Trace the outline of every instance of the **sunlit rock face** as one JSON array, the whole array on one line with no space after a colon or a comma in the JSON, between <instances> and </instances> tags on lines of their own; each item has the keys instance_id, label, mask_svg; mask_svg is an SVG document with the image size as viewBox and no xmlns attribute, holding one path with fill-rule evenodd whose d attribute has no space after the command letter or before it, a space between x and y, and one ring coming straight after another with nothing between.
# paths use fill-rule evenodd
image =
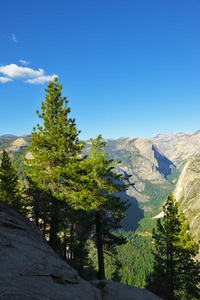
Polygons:
<instances>
[{"instance_id":1,"label":"sunlit rock face","mask_svg":"<svg viewBox=\"0 0 200 300\"><path fill-rule=\"evenodd\" d=\"M197 242L200 238L200 229L199 231L200 225L200 158L196 157L190 157L190 158L185 165L179 177L176 187L174 191L174 195L179 204L180 207L189 220L192 234Z\"/></svg>"},{"instance_id":2,"label":"sunlit rock face","mask_svg":"<svg viewBox=\"0 0 200 300\"><path fill-rule=\"evenodd\" d=\"M177 133L160 135L156 135L155 137L150 140L154 143L155 143L160 153L164 155L175 164L178 168L182 169L185 164L190 157L192 156L196 156L200 154L200 131L195 132L197 133Z\"/></svg>"}]
</instances>

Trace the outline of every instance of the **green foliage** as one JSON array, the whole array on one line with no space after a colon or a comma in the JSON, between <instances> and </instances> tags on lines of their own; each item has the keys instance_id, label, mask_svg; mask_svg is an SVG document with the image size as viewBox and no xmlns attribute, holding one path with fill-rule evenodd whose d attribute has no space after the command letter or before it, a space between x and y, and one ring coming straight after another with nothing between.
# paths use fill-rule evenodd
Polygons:
<instances>
[{"instance_id":1,"label":"green foliage","mask_svg":"<svg viewBox=\"0 0 200 300\"><path fill-rule=\"evenodd\" d=\"M144 218L139 221L139 226L136 231L136 233L141 232L149 232L151 233L153 229L156 225L157 220L152 218L153 214L152 212L146 211L148 212L144 212Z\"/></svg>"},{"instance_id":2,"label":"green foliage","mask_svg":"<svg viewBox=\"0 0 200 300\"><path fill-rule=\"evenodd\" d=\"M76 128L75 120L67 117L71 109L67 106L68 102L66 98L61 97L62 87L55 78L54 82L50 82L46 91L45 102L42 102L41 107L42 111L41 115L37 110L38 117L42 119L44 123L43 127L37 124L37 132L35 127L31 136L31 143L28 149L34 158L25 160L28 170L27 174L31 176L33 181L37 182L43 189L50 190L55 197L62 198L65 196L70 198L74 182L74 177L77 170L75 170L79 162L78 155L81 154L84 143L80 142L78 138L79 131Z\"/></svg>"},{"instance_id":3,"label":"green foliage","mask_svg":"<svg viewBox=\"0 0 200 300\"><path fill-rule=\"evenodd\" d=\"M68 117L70 110L66 97L62 97L61 94L62 86L57 82L57 78L55 78L54 82L49 82L48 87L46 90L45 102L42 102L41 107L42 112L37 111L38 117L43 120L43 126L37 124L37 131L34 127L31 137L31 143L28 150L32 155L32 159L25 159L25 165L27 169L26 175L34 186L33 188L41 191L46 194L44 206L40 205L40 207L50 208L45 213L50 219L49 224L50 230L49 237L51 246L57 251L60 247L60 240L58 234L61 230L59 222L59 212L65 202L67 211L69 206L78 208L77 207L78 196L76 196L76 190L79 185L78 178L80 171L79 163L81 160L80 155L84 146L84 143L79 141L78 136L79 132L76 128L75 120ZM36 193L33 189L33 195ZM48 203L45 202L47 198Z\"/></svg>"},{"instance_id":4,"label":"green foliage","mask_svg":"<svg viewBox=\"0 0 200 300\"><path fill-rule=\"evenodd\" d=\"M111 280L116 282L120 282L121 281L120 270L122 267L122 263L118 260L120 259L115 259L115 269L113 273L112 272Z\"/></svg>"},{"instance_id":5,"label":"green foliage","mask_svg":"<svg viewBox=\"0 0 200 300\"><path fill-rule=\"evenodd\" d=\"M11 146L14 140L16 140L16 137L12 137L14 138L0 138L0 151L5 149Z\"/></svg>"},{"instance_id":6,"label":"green foliage","mask_svg":"<svg viewBox=\"0 0 200 300\"><path fill-rule=\"evenodd\" d=\"M120 160L123 166L124 165L131 167L134 165L134 161L139 157L142 157L138 150L135 146L134 143L136 139L134 139L129 142L129 146L131 147L131 150L123 149L115 149L116 147L115 145L116 141L111 141L105 145L105 151L107 152L108 156L108 158L115 160L113 161L118 161L120 158Z\"/></svg>"},{"instance_id":7,"label":"green foliage","mask_svg":"<svg viewBox=\"0 0 200 300\"><path fill-rule=\"evenodd\" d=\"M122 201L116 194L116 192L125 191L129 185L125 184L124 180L126 180L130 177L123 178L121 174L116 174L113 170L118 162L114 163L112 159L107 159L107 153L102 151L106 143L100 141L102 138L100 134L96 139L92 139L91 150L89 157L89 159L84 160L82 166L85 171L85 178L83 178L82 185L84 188L81 192L81 198L82 203L85 203L85 209L93 212L93 217L95 228L94 239L97 251L99 274L99 279L105 279L104 260L104 252L115 252L115 245L123 244L127 241L121 236L117 236L110 231L115 230L121 227L120 222L125 216L125 212L129 206L126 201Z\"/></svg>"},{"instance_id":8,"label":"green foliage","mask_svg":"<svg viewBox=\"0 0 200 300\"><path fill-rule=\"evenodd\" d=\"M18 173L19 178L22 182L25 179L24 174L24 173L26 170L24 163L24 158L27 152L27 149L25 148L23 148L18 151L13 153L13 156L12 163L14 167Z\"/></svg>"},{"instance_id":9,"label":"green foliage","mask_svg":"<svg viewBox=\"0 0 200 300\"><path fill-rule=\"evenodd\" d=\"M178 169L175 169L171 172L172 173L167 176L167 179L170 183L175 184L176 183L178 178L180 174L180 171Z\"/></svg>"},{"instance_id":10,"label":"green foliage","mask_svg":"<svg viewBox=\"0 0 200 300\"><path fill-rule=\"evenodd\" d=\"M153 256L151 252L153 248L152 238L151 235L146 234L140 235L131 231L127 232L120 230L114 234L122 236L127 240L127 243L117 247L117 255L111 254L105 255L105 264L106 278L109 280L115 280L125 284L132 285L138 287L144 288L145 284L146 276L152 271L153 261ZM90 256L93 263L93 267L97 269L97 259L95 249L91 242L90 244Z\"/></svg>"},{"instance_id":11,"label":"green foliage","mask_svg":"<svg viewBox=\"0 0 200 300\"><path fill-rule=\"evenodd\" d=\"M5 202L6 202L17 210L20 211L22 208L22 199L20 193L20 187L18 179L18 175L16 171L12 165L11 162L10 158L5 150L3 150L0 168L0 199Z\"/></svg>"},{"instance_id":12,"label":"green foliage","mask_svg":"<svg viewBox=\"0 0 200 300\"><path fill-rule=\"evenodd\" d=\"M102 142L100 134L96 139L91 139L91 143L87 145L83 152L84 143L78 140L79 132L76 128L75 120L68 117L70 112L67 99L60 96L62 87L55 78L54 82L50 82L46 91L45 101L41 105L41 113L37 112L38 116L43 121L42 126L38 124L32 133L30 146L28 150L32 155L33 159L25 159L25 165L21 162L26 153L26 148L13 154L13 165L18 171L20 179L24 179L23 172L26 168L26 173L29 184L26 191L26 202L27 212L43 232L54 249L61 251L62 255L73 265L79 267L87 264L88 251L85 246L89 236L93 242L90 256L99 272L99 278L105 278L105 272L108 279L144 288L147 274L152 271L153 257L151 251L153 247L152 238L150 233L157 221L152 218L160 209L168 194L173 190L175 181L179 175L178 170L174 170L167 176L168 184L154 184L147 180L144 181L145 187L143 194L149 198L149 202L140 204L140 208L145 207L144 217L140 222L137 233L120 231L120 222L124 217L128 206L127 202L122 200L116 194L126 190L129 176L125 178L113 171L121 159L121 164L134 169L135 160L141 156L134 144L134 138L129 143L128 150L122 149L113 150L113 145L116 141L107 143ZM179 299L185 299L186 295L194 295L195 286L197 277L193 276L197 271L192 259L197 248L192 239L186 233L190 227L181 213L177 223L182 225L180 231L176 231L178 238L173 240L173 252L176 244L177 255L174 264L179 272L185 273L180 280L175 278L175 292L169 289L170 284L168 281L166 289L166 278L161 271L159 281L166 291L170 291L170 295ZM159 236L154 252L157 256L165 250L162 236L166 223L158 222L158 226L162 234L154 233L154 239ZM16 138L0 140L0 147L9 147ZM8 193L2 185L1 190L1 198L11 203ZM182 285L184 291L180 292L177 287L178 283ZM186 266L180 263L180 259L187 261ZM187 276L186 269L190 267L192 271ZM7 176L12 168L7 165ZM18 177L13 172L12 177L18 181ZM154 271L151 278L156 279ZM24 137L29 143L30 137ZM189 281L189 277L194 277L193 281ZM82 156L89 153L88 158ZM166 271L162 266L159 270ZM0 181L3 185L3 176ZM163 261L160 257L157 262ZM190 246L194 248L193 253ZM166 268L170 269L170 265ZM149 284L153 282L149 280Z\"/></svg>"},{"instance_id":13,"label":"green foliage","mask_svg":"<svg viewBox=\"0 0 200 300\"><path fill-rule=\"evenodd\" d=\"M163 208L164 212L164 216L163 220L158 219L157 224L157 230L153 229L153 236L155 247L153 252L154 258L154 264L153 271L149 277L147 287L148 289L166 299L200 299L200 291L197 285L198 285L200 278L200 266L199 262L194 260L199 248L199 245L195 243L191 234L190 233L189 223L183 213L178 211L178 204L171 193L168 197L167 201Z\"/></svg>"},{"instance_id":14,"label":"green foliage","mask_svg":"<svg viewBox=\"0 0 200 300\"><path fill-rule=\"evenodd\" d=\"M154 215L159 212L160 208L161 210L161 205L162 205L164 201L172 190L173 190L174 186L170 184L168 185L158 184L154 184L147 180L144 180L145 186L145 187L142 193L149 198L149 201L148 206L150 206L152 211ZM146 203L145 204L146 206Z\"/></svg>"}]
</instances>

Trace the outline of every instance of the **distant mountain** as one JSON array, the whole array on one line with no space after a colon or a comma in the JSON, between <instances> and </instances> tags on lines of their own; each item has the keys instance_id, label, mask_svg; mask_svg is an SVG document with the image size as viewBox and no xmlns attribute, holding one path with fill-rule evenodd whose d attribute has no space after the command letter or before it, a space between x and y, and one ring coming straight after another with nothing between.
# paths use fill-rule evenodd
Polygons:
<instances>
[{"instance_id":1,"label":"distant mountain","mask_svg":"<svg viewBox=\"0 0 200 300\"><path fill-rule=\"evenodd\" d=\"M128 199L132 205L127 212L127 216L122 223L125 230L135 230L138 226L139 221L144 218L147 211L151 217L162 209L163 201L169 193L174 190L176 178L178 177L179 173L174 163L160 153L156 145L151 141L145 138L135 138L123 137L116 140L111 139L105 140L106 142L105 150L108 154L108 157L117 161L121 161L120 165L116 168L116 172L123 174L131 174L130 182L136 184L128 190L126 194L120 195L123 199ZM84 155L88 154L90 150L91 142L88 141L84 150Z\"/></svg>"},{"instance_id":2,"label":"distant mountain","mask_svg":"<svg viewBox=\"0 0 200 300\"><path fill-rule=\"evenodd\" d=\"M160 152L171 160L181 172L174 190L174 195L184 213L187 217L189 219L191 230L197 242L200 240L200 131L195 132L194 134L190 133L183 133L168 135L158 135L151 139L157 146Z\"/></svg>"},{"instance_id":3,"label":"distant mountain","mask_svg":"<svg viewBox=\"0 0 200 300\"><path fill-rule=\"evenodd\" d=\"M147 230L152 217L161 212L163 203L170 192L174 192L175 196L180 203L180 207L184 210L191 223L192 230L198 239L200 236L200 231L198 228L200 224L199 220L200 186L200 131L193 133L177 133L162 135L157 135L151 139L123 137L118 139L107 139L105 149L109 157L117 161L121 160L121 164L116 168L116 172L133 175L129 181L136 184L125 193L120 195L124 199L129 199L133 206L127 212L128 216L123 220L123 225L126 230L132 229L133 230L137 229L140 223L141 229L145 225ZM31 141L30 136L17 137L12 135L4 135L0 140L0 152L5 148L13 159L14 165L20 174L23 179L23 158L26 154L26 150ZM88 154L90 150L91 141L87 141L83 155Z\"/></svg>"},{"instance_id":4,"label":"distant mountain","mask_svg":"<svg viewBox=\"0 0 200 300\"><path fill-rule=\"evenodd\" d=\"M134 182L136 187L138 191L143 191L145 187L141 184L144 180L148 180L156 184L163 184L168 182L167 177L177 167L171 161L158 151L158 147L149 140L145 138L134 138L124 137L116 140L106 140L106 145L105 150L110 158L112 158L117 161L120 160L121 162L119 169L121 169L128 174L132 174L131 182ZM88 154L90 147L90 142L88 142L84 151L84 154Z\"/></svg>"},{"instance_id":5,"label":"distant mountain","mask_svg":"<svg viewBox=\"0 0 200 300\"><path fill-rule=\"evenodd\" d=\"M153 138L150 140L154 143L155 143L159 151L174 163L178 168L182 169L184 165L191 156L195 156L200 154L200 131L195 132L197 133L181 133L175 134L177 133L162 135L157 135Z\"/></svg>"},{"instance_id":6,"label":"distant mountain","mask_svg":"<svg viewBox=\"0 0 200 300\"><path fill-rule=\"evenodd\" d=\"M5 149L9 152L14 152L18 151L23 147L28 147L30 143L31 139L30 136L27 136L17 137L13 135L2 135L4 136L0 136L0 151L4 149Z\"/></svg>"},{"instance_id":7,"label":"distant mountain","mask_svg":"<svg viewBox=\"0 0 200 300\"><path fill-rule=\"evenodd\" d=\"M0 138L3 138L1 139L6 138L17 138L17 136L10 134L4 134L6 135L1 135Z\"/></svg>"}]
</instances>

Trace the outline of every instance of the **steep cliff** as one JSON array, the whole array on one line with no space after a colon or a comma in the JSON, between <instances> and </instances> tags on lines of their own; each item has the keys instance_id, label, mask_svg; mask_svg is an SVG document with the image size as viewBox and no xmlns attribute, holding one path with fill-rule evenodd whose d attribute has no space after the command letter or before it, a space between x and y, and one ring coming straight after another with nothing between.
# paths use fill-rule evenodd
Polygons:
<instances>
[{"instance_id":1,"label":"steep cliff","mask_svg":"<svg viewBox=\"0 0 200 300\"><path fill-rule=\"evenodd\" d=\"M153 138L150 140L157 145L159 151L175 164L177 167L182 169L185 164L187 161L191 156L195 156L200 154L200 131L195 132L197 133L178 133L162 135L157 135Z\"/></svg>"},{"instance_id":2,"label":"steep cliff","mask_svg":"<svg viewBox=\"0 0 200 300\"><path fill-rule=\"evenodd\" d=\"M197 242L200 238L200 229L199 231L200 225L200 157L190 157L190 158L185 165L179 177L176 187L174 191L174 195L176 199L179 203L180 207L183 211L189 220L191 228L191 232L192 232Z\"/></svg>"}]
</instances>

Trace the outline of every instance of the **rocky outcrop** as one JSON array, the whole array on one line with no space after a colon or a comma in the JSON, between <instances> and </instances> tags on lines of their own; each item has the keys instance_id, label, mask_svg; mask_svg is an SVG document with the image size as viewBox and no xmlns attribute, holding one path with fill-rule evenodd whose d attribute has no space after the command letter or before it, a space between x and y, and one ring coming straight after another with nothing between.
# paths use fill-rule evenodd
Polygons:
<instances>
[{"instance_id":1,"label":"rocky outcrop","mask_svg":"<svg viewBox=\"0 0 200 300\"><path fill-rule=\"evenodd\" d=\"M68 299L73 300L113 300L121 299L154 300L159 300L160 298L147 291L117 283L105 281L96 281L92 283L86 281L80 278L78 272L68 265L51 249L38 229L33 223L10 208L4 203L0 202L0 259L1 263L0 282L0 300L64 300Z\"/></svg>"},{"instance_id":2,"label":"rocky outcrop","mask_svg":"<svg viewBox=\"0 0 200 300\"><path fill-rule=\"evenodd\" d=\"M23 148L27 148L29 145L29 143L23 138L19 138L17 139L13 142L11 147L8 148L7 151L12 152L16 152Z\"/></svg>"},{"instance_id":3,"label":"rocky outcrop","mask_svg":"<svg viewBox=\"0 0 200 300\"><path fill-rule=\"evenodd\" d=\"M177 167L182 169L184 165L191 156L195 156L200 154L200 131L195 132L197 133L178 133L161 135L157 135L153 138L150 140L157 145L159 151L163 154L177 166Z\"/></svg>"},{"instance_id":4,"label":"rocky outcrop","mask_svg":"<svg viewBox=\"0 0 200 300\"><path fill-rule=\"evenodd\" d=\"M109 142L113 144L112 155L115 155L116 151L122 162L122 167L128 174L132 174L132 181L136 183L136 188L140 189L139 188L140 182L147 180L151 181L153 183L166 183L166 176L170 173L172 168L175 167L172 162L159 153L155 145L149 140L145 138L121 138L113 142ZM109 147L109 143L105 147Z\"/></svg>"},{"instance_id":5,"label":"rocky outcrop","mask_svg":"<svg viewBox=\"0 0 200 300\"><path fill-rule=\"evenodd\" d=\"M145 290L140 289L132 286L128 286L123 284L118 283L109 281L93 281L92 283L98 288L100 289L103 297L103 300L161 300L161 298Z\"/></svg>"},{"instance_id":6,"label":"rocky outcrop","mask_svg":"<svg viewBox=\"0 0 200 300\"><path fill-rule=\"evenodd\" d=\"M160 184L167 183L166 176L170 174L172 169L175 168L174 164L160 153L155 145L149 140L145 138L137 138L123 137L116 140L110 140L112 139L105 140L106 142L105 150L110 158L121 161L120 169L127 173L132 175L131 182L135 183L135 187L139 192L144 189L144 185L140 184L145 180L149 180L153 183ZM86 146L84 150L83 155L88 154L92 142L87 142Z\"/></svg>"},{"instance_id":7,"label":"rocky outcrop","mask_svg":"<svg viewBox=\"0 0 200 300\"><path fill-rule=\"evenodd\" d=\"M190 223L191 230L197 242L200 238L200 233L199 229L200 225L200 158L196 157L190 157L190 158L185 165L179 177L176 187L174 191L174 195L184 213L187 217Z\"/></svg>"},{"instance_id":8,"label":"rocky outcrop","mask_svg":"<svg viewBox=\"0 0 200 300\"><path fill-rule=\"evenodd\" d=\"M5 300L10 299L29 300L44 299L42 300L77 299L102 299L98 290L90 284L79 277L77 272L63 261L59 257L50 247L46 242L43 236L34 224L8 207L5 203L0 202L0 257L1 261L0 284L0 299Z\"/></svg>"}]
</instances>

